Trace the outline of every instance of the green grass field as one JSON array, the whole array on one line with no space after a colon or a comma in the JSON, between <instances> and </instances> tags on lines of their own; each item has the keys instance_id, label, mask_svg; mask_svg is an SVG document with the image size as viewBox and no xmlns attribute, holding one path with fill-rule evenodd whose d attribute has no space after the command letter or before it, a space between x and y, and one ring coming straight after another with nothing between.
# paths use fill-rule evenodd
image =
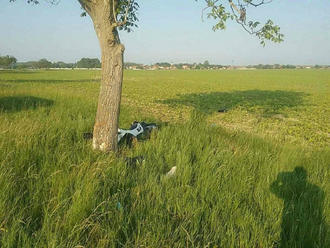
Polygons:
<instances>
[{"instance_id":1,"label":"green grass field","mask_svg":"<svg viewBox=\"0 0 330 248\"><path fill-rule=\"evenodd\" d=\"M127 129L134 120L156 122L160 127L149 139L136 142L130 147L123 144L117 154L105 154L91 150L91 142L83 139L83 133L92 131L99 87L100 71L0 71L0 247L216 247L291 248L330 247L330 234L326 232L330 221L329 179L330 163L330 70L262 70L240 71L125 71L120 126ZM125 157L144 157L137 163L127 163ZM168 179L165 175L173 166L177 166L176 174ZM218 109L226 109L226 113L218 113Z\"/></svg>"}]
</instances>

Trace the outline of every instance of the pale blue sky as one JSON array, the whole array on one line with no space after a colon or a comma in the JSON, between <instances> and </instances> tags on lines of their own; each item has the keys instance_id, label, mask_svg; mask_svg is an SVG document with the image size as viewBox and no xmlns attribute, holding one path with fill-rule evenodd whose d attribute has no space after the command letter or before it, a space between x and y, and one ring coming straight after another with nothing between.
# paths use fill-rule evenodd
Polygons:
<instances>
[{"instance_id":1,"label":"pale blue sky","mask_svg":"<svg viewBox=\"0 0 330 248\"><path fill-rule=\"evenodd\" d=\"M209 20L201 21L201 12L204 1L184 0L140 0L139 23L139 28L132 33L121 33L121 39L126 48L124 60L133 62L150 63L165 61L174 63L181 62L202 62L207 59L211 63L240 65L265 63L296 64L330 64L330 0L275 0L267 6L251 9L250 14L261 20L272 19L281 26L282 31L285 35L285 41L280 44L267 44L265 48L261 46L256 38L249 35L234 23L229 23L226 30L213 32L211 28L213 23ZM24 0L18 0L14 3L9 3L9 0L0 0L0 55L13 55L20 61L35 60L46 58L52 61L74 62L82 57L100 57L100 50L90 17L80 18L81 10L77 0L62 0L58 6L52 6L41 0L41 4L36 6L26 4Z\"/></svg>"}]
</instances>

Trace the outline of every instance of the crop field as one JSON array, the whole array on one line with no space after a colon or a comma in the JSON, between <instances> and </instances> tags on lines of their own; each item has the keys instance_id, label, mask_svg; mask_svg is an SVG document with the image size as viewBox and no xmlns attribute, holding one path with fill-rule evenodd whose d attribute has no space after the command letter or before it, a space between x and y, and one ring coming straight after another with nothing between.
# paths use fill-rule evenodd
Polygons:
<instances>
[{"instance_id":1,"label":"crop field","mask_svg":"<svg viewBox=\"0 0 330 248\"><path fill-rule=\"evenodd\" d=\"M125 71L120 120L120 128L128 128L134 120L158 123L158 129L153 131L150 138L120 145L118 153L105 154L91 150L91 140L83 140L83 133L92 131L96 110L99 88L100 72L91 70L46 71L0 71L0 247L192 247L315 248L330 247L329 225L330 221L330 148L330 70L301 70L153 71ZM178 168L172 177L165 176L173 166Z\"/></svg>"}]
</instances>

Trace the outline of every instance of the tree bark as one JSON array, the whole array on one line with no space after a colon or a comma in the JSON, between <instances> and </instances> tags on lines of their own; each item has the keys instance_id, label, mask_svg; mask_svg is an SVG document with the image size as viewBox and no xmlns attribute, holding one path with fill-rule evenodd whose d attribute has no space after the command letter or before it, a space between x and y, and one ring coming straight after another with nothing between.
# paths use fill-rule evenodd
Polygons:
<instances>
[{"instance_id":1,"label":"tree bark","mask_svg":"<svg viewBox=\"0 0 330 248\"><path fill-rule=\"evenodd\" d=\"M124 47L121 43L110 45L107 44L102 47L102 70L101 83L96 117L93 134L93 148L102 151L117 151L117 139L121 97L123 74L123 57Z\"/></svg>"},{"instance_id":2,"label":"tree bark","mask_svg":"<svg viewBox=\"0 0 330 248\"><path fill-rule=\"evenodd\" d=\"M122 86L123 74L123 60L124 46L121 44L113 16L113 10L109 3L111 1L96 1L84 2L80 1L83 7L87 10L93 21L95 30L100 43L102 58L102 62L101 83L96 116L93 134L93 149L104 151L116 151L117 149L118 124L119 118ZM117 2L114 0L114 4Z\"/></svg>"}]
</instances>

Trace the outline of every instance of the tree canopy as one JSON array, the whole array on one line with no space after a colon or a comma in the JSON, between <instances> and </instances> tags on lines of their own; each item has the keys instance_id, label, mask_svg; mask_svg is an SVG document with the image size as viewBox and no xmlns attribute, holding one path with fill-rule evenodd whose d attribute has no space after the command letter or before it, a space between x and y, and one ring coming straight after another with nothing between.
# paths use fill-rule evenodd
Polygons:
<instances>
[{"instance_id":1,"label":"tree canopy","mask_svg":"<svg viewBox=\"0 0 330 248\"><path fill-rule=\"evenodd\" d=\"M76 67L79 68L101 68L101 63L99 59L97 58L91 59L93 58L83 58L77 62Z\"/></svg>"},{"instance_id":2,"label":"tree canopy","mask_svg":"<svg viewBox=\"0 0 330 248\"><path fill-rule=\"evenodd\" d=\"M17 60L15 57L7 55L8 56L0 56L0 68L10 68L14 66L16 64Z\"/></svg>"},{"instance_id":3,"label":"tree canopy","mask_svg":"<svg viewBox=\"0 0 330 248\"><path fill-rule=\"evenodd\" d=\"M52 63L46 59L40 59L36 64L37 68L50 68L52 67Z\"/></svg>"},{"instance_id":4,"label":"tree canopy","mask_svg":"<svg viewBox=\"0 0 330 248\"><path fill-rule=\"evenodd\" d=\"M274 24L272 20L269 20L263 25L258 21L253 20L248 14L248 10L252 7L258 7L262 5L268 4L272 2L272 0L209 0L203 0L206 2L206 6L203 10L202 17L206 14L207 18L214 19L216 22L213 27L214 31L218 30L222 30L226 28L226 22L229 20L233 20L237 22L242 28L250 34L255 36L260 39L261 44L264 45L266 40L269 40L273 42L282 42L284 35L280 33L280 27Z\"/></svg>"}]
</instances>

